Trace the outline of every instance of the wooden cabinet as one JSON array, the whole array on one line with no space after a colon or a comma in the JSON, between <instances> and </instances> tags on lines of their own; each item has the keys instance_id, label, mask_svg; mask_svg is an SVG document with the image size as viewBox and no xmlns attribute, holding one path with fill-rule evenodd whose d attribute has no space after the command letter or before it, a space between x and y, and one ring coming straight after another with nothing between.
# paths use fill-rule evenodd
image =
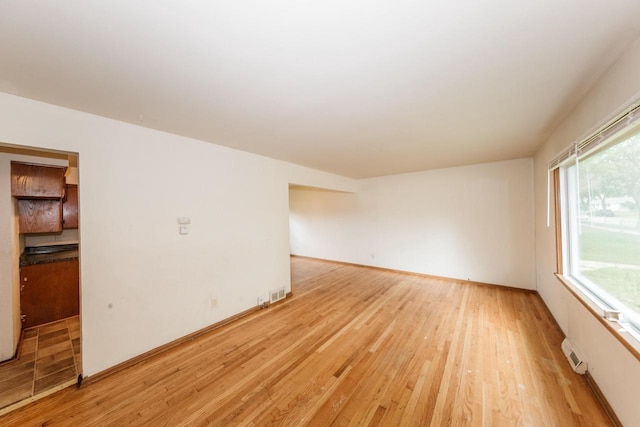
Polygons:
<instances>
[{"instance_id":1,"label":"wooden cabinet","mask_svg":"<svg viewBox=\"0 0 640 427\"><path fill-rule=\"evenodd\" d=\"M18 203L19 227L20 233L53 233L62 231L62 200L56 200L20 199Z\"/></svg>"},{"instance_id":2,"label":"wooden cabinet","mask_svg":"<svg viewBox=\"0 0 640 427\"><path fill-rule=\"evenodd\" d=\"M64 229L78 229L78 194L77 185L67 184L66 187L65 197L62 204L62 225Z\"/></svg>"},{"instance_id":3,"label":"wooden cabinet","mask_svg":"<svg viewBox=\"0 0 640 427\"><path fill-rule=\"evenodd\" d=\"M11 161L11 177L12 195L19 199L63 199L65 188L65 177L66 167L43 165Z\"/></svg>"},{"instance_id":4,"label":"wooden cabinet","mask_svg":"<svg viewBox=\"0 0 640 427\"><path fill-rule=\"evenodd\" d=\"M18 199L18 209L20 233L56 233L62 231L64 217L63 212L67 212L70 226L64 228L77 228L77 185L72 191L76 191L69 197L64 196L66 192L65 177L66 167L17 162L11 161L11 179L12 195ZM67 203L66 210L63 204Z\"/></svg>"},{"instance_id":5,"label":"wooden cabinet","mask_svg":"<svg viewBox=\"0 0 640 427\"><path fill-rule=\"evenodd\" d=\"M21 311L23 318L23 328L35 326L73 316L79 314L79 271L78 260L71 260L24 266L20 269L21 287L20 297Z\"/></svg>"}]
</instances>

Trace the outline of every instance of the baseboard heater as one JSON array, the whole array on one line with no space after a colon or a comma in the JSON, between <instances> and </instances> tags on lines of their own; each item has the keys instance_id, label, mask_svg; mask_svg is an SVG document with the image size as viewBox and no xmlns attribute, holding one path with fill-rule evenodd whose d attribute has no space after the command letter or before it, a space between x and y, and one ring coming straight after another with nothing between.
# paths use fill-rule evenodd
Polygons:
<instances>
[{"instance_id":1,"label":"baseboard heater","mask_svg":"<svg viewBox=\"0 0 640 427\"><path fill-rule=\"evenodd\" d=\"M581 375L585 374L587 370L587 364L578 353L575 349L574 345L565 337L561 345L562 350L569 362L575 372Z\"/></svg>"}]
</instances>

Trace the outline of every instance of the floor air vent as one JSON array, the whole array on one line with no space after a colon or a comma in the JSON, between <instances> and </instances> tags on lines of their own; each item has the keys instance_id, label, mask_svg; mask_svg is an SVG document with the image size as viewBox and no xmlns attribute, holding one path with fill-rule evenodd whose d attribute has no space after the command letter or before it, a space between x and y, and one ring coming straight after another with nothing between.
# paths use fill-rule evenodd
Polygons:
<instances>
[{"instance_id":1,"label":"floor air vent","mask_svg":"<svg viewBox=\"0 0 640 427\"><path fill-rule=\"evenodd\" d=\"M282 289L275 290L270 292L270 303L273 303L280 300L284 299L286 295L285 288L280 288Z\"/></svg>"},{"instance_id":2,"label":"floor air vent","mask_svg":"<svg viewBox=\"0 0 640 427\"><path fill-rule=\"evenodd\" d=\"M565 338L561 345L562 350L572 367L575 372L581 375L585 374L587 369L587 365L578 354L575 350L574 346L569 340Z\"/></svg>"}]
</instances>

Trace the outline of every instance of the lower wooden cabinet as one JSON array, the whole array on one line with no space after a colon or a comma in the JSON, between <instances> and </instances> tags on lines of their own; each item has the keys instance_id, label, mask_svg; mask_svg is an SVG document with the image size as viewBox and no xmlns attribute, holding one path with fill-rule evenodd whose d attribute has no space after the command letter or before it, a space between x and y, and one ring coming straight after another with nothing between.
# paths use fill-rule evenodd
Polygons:
<instances>
[{"instance_id":1,"label":"lower wooden cabinet","mask_svg":"<svg viewBox=\"0 0 640 427\"><path fill-rule=\"evenodd\" d=\"M35 326L73 316L79 314L79 267L78 260L71 260L24 266L20 268L21 284L20 300L23 319L23 328Z\"/></svg>"}]
</instances>

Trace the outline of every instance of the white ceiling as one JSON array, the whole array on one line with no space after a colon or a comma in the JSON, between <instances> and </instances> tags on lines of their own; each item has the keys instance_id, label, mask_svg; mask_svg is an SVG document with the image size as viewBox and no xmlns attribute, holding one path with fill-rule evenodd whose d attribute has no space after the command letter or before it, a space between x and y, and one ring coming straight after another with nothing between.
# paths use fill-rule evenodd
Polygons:
<instances>
[{"instance_id":1,"label":"white ceiling","mask_svg":"<svg viewBox=\"0 0 640 427\"><path fill-rule=\"evenodd\" d=\"M231 0L227 1L111 0L4 0L0 2L0 91L199 139L356 178L531 156L598 78L640 34L640 0L538 0L534 1L488 0L415 1L403 0Z\"/></svg>"}]
</instances>

